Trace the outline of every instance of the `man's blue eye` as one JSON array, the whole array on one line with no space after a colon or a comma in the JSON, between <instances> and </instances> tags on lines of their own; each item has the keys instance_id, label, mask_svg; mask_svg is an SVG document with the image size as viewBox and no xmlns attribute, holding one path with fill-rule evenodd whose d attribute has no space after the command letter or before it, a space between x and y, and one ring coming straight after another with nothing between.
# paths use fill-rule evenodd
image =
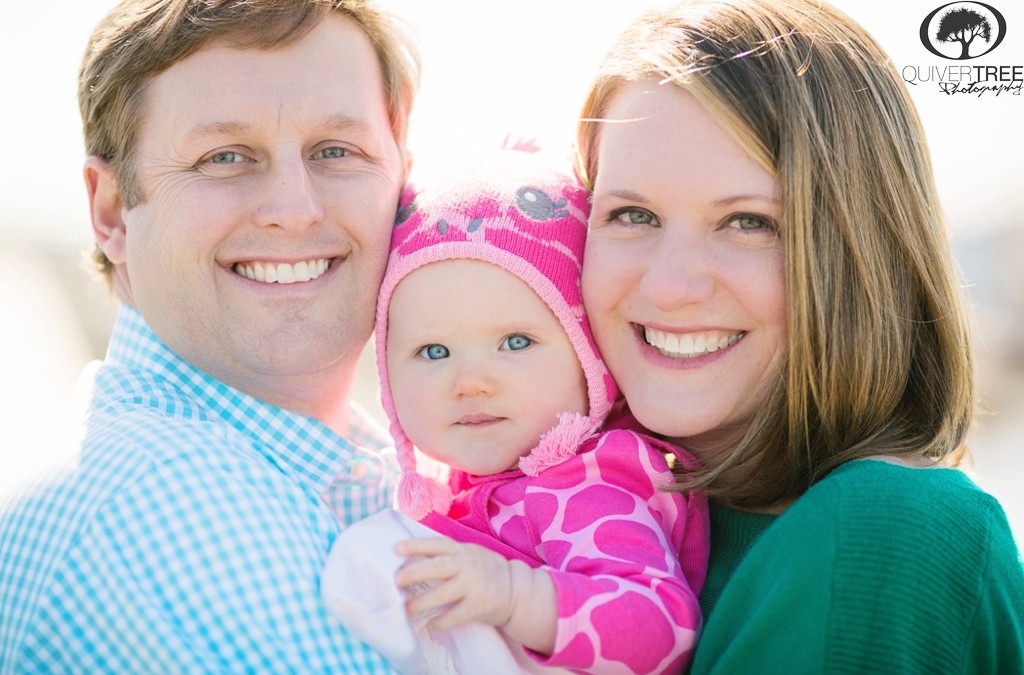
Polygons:
<instances>
[{"instance_id":1,"label":"man's blue eye","mask_svg":"<svg viewBox=\"0 0 1024 675\"><path fill-rule=\"evenodd\" d=\"M448 348L443 345L437 344L432 344L424 347L420 350L419 355L420 356L428 360L437 360L446 358L450 355Z\"/></svg>"},{"instance_id":2,"label":"man's blue eye","mask_svg":"<svg viewBox=\"0 0 1024 675\"><path fill-rule=\"evenodd\" d=\"M523 335L512 335L505 339L502 345L503 348L515 351L525 349L533 344L533 340Z\"/></svg>"},{"instance_id":3,"label":"man's blue eye","mask_svg":"<svg viewBox=\"0 0 1024 675\"><path fill-rule=\"evenodd\" d=\"M322 150L317 153L321 158L329 159L334 158L341 158L347 156L347 150L341 147L333 146L334 147L329 147Z\"/></svg>"},{"instance_id":4,"label":"man's blue eye","mask_svg":"<svg viewBox=\"0 0 1024 675\"><path fill-rule=\"evenodd\" d=\"M243 156L236 152L230 151L224 151L222 152L218 152L211 155L209 161L214 164L229 164L238 162L244 160Z\"/></svg>"}]
</instances>

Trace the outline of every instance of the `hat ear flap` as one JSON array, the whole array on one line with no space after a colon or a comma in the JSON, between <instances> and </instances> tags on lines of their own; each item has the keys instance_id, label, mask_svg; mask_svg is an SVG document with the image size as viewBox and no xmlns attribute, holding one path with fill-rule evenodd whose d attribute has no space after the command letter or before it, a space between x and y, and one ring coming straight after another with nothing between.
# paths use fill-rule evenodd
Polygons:
<instances>
[{"instance_id":1,"label":"hat ear flap","mask_svg":"<svg viewBox=\"0 0 1024 675\"><path fill-rule=\"evenodd\" d=\"M452 499L452 494L449 488L433 479L425 477L418 473L404 473L399 482L397 490L397 497L398 509L415 520L421 520L431 513L436 512L442 515L448 514Z\"/></svg>"},{"instance_id":2,"label":"hat ear flap","mask_svg":"<svg viewBox=\"0 0 1024 675\"><path fill-rule=\"evenodd\" d=\"M397 458L401 471L401 475L396 492L397 509L418 521L434 511L445 516L448 512L453 498L450 488L431 478L425 477L417 471L414 448L401 431L394 428L398 426L397 421L393 427L393 435L401 440L397 443Z\"/></svg>"}]
</instances>

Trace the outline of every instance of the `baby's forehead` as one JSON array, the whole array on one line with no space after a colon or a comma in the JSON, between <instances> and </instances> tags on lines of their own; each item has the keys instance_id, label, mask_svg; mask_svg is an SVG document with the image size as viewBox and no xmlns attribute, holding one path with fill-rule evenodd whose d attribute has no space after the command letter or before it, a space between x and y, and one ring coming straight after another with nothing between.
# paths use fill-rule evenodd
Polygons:
<instances>
[{"instance_id":1,"label":"baby's forehead","mask_svg":"<svg viewBox=\"0 0 1024 675\"><path fill-rule=\"evenodd\" d=\"M388 310L388 332L400 331L408 339L419 339L424 334L430 334L433 339L478 336L525 331L551 336L553 331L565 332L552 308L527 281L499 264L472 258L452 258L428 263L410 271L395 285Z\"/></svg>"},{"instance_id":2,"label":"baby's forehead","mask_svg":"<svg viewBox=\"0 0 1024 675\"><path fill-rule=\"evenodd\" d=\"M493 261L474 257L449 257L423 264L410 271L397 282L394 291L414 286L428 291L437 291L432 296L455 303L468 294L482 289L492 291L496 300L511 295L530 294L543 301L529 283L506 267Z\"/></svg>"}]
</instances>

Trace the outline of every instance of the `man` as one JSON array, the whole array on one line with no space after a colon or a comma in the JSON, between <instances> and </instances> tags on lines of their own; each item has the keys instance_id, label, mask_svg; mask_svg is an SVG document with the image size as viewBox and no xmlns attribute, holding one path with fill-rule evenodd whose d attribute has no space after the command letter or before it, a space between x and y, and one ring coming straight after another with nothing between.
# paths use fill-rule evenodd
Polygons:
<instances>
[{"instance_id":1,"label":"man","mask_svg":"<svg viewBox=\"0 0 1024 675\"><path fill-rule=\"evenodd\" d=\"M100 262L122 303L106 358L96 371L79 466L0 517L0 672L381 672L387 664L328 617L320 601L317 579L329 548L343 525L389 505L390 472L348 403L357 359L370 334L393 218L409 165L404 148L406 122L418 76L417 58L381 13L356 0L126 0L94 31L83 64L79 88L88 156L84 172Z\"/></svg>"}]
</instances>

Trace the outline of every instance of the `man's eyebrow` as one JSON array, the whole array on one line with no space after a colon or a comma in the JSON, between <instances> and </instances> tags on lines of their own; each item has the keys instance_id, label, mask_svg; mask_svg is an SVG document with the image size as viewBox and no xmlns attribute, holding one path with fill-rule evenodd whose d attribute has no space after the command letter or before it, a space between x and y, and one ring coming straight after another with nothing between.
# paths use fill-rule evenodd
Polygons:
<instances>
[{"instance_id":1,"label":"man's eyebrow","mask_svg":"<svg viewBox=\"0 0 1024 675\"><path fill-rule=\"evenodd\" d=\"M200 138L206 136L226 135L230 136L243 134L251 130L252 126L248 123L237 121L215 121L211 122L198 124L187 132L186 138Z\"/></svg>"},{"instance_id":2,"label":"man's eyebrow","mask_svg":"<svg viewBox=\"0 0 1024 675\"><path fill-rule=\"evenodd\" d=\"M360 130L371 128L370 123L365 119L344 114L334 114L325 118L323 125L327 128L341 130L355 129Z\"/></svg>"},{"instance_id":3,"label":"man's eyebrow","mask_svg":"<svg viewBox=\"0 0 1024 675\"><path fill-rule=\"evenodd\" d=\"M254 127L251 123L240 121L214 121L199 124L189 130L186 135L189 138L200 138L206 136L215 136L222 135L229 136L244 135L252 131ZM341 131L350 130L364 130L372 128L370 124L366 119L344 114L332 114L322 120L321 125L326 129Z\"/></svg>"}]
</instances>

